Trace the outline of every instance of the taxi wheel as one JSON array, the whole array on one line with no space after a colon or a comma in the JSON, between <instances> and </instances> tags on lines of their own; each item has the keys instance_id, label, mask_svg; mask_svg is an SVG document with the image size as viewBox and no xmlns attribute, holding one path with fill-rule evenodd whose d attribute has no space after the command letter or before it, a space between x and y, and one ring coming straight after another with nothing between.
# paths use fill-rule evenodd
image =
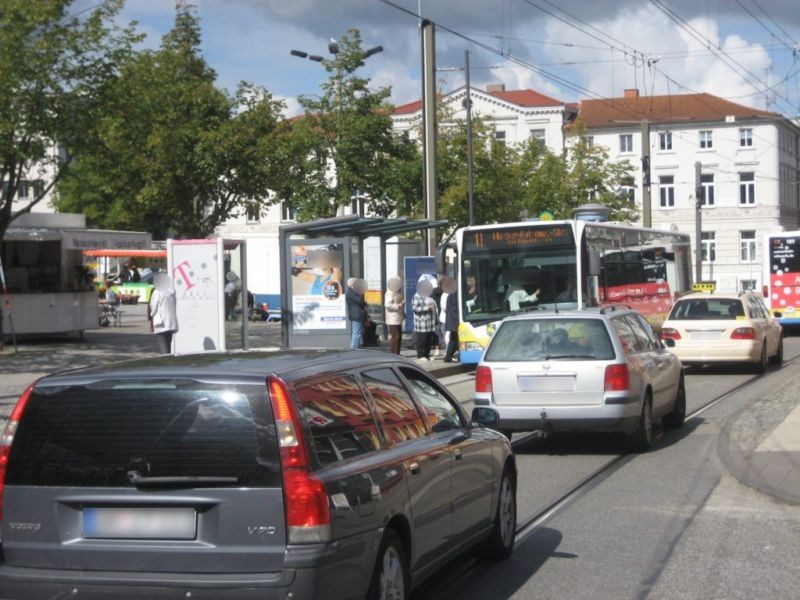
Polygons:
<instances>
[{"instance_id":1,"label":"taxi wheel","mask_svg":"<svg viewBox=\"0 0 800 600\"><path fill-rule=\"evenodd\" d=\"M759 361L755 366L755 369L758 374L763 374L767 371L769 364L768 356L767 351L767 343L765 339L762 348L761 355Z\"/></svg>"},{"instance_id":2,"label":"taxi wheel","mask_svg":"<svg viewBox=\"0 0 800 600\"><path fill-rule=\"evenodd\" d=\"M782 335L781 335L776 353L773 357L770 358L770 363L774 365L781 365L784 360L784 340Z\"/></svg>"}]
</instances>

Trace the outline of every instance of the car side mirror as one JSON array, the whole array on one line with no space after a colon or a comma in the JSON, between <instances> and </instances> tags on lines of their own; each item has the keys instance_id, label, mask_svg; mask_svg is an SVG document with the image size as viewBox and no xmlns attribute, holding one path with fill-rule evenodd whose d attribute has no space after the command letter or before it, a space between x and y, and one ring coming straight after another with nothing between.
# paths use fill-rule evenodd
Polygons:
<instances>
[{"instance_id":1,"label":"car side mirror","mask_svg":"<svg viewBox=\"0 0 800 600\"><path fill-rule=\"evenodd\" d=\"M662 339L662 342L666 347L671 348L675 347L675 340L670 338L666 338Z\"/></svg>"},{"instance_id":2,"label":"car side mirror","mask_svg":"<svg viewBox=\"0 0 800 600\"><path fill-rule=\"evenodd\" d=\"M499 424L499 415L497 411L491 408L481 407L477 407L473 409L471 417L472 422L476 423L482 426L490 428L496 428Z\"/></svg>"}]
</instances>

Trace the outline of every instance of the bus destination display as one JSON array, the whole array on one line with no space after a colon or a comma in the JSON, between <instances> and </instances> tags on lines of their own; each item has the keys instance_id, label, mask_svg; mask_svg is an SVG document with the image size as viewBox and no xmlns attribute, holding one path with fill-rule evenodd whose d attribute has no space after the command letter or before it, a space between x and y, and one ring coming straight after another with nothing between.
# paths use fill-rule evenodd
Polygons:
<instances>
[{"instance_id":1,"label":"bus destination display","mask_svg":"<svg viewBox=\"0 0 800 600\"><path fill-rule=\"evenodd\" d=\"M487 250L513 250L528 249L536 247L559 246L574 244L571 227L567 225L555 225L551 226L523 228L468 231L464 233L463 247L465 252Z\"/></svg>"},{"instance_id":2,"label":"bus destination display","mask_svg":"<svg viewBox=\"0 0 800 600\"><path fill-rule=\"evenodd\" d=\"M796 244L797 239L792 237L775 237L771 239L770 255L771 269L772 274L777 274L789 272L800 272L800 256L798 256L798 248Z\"/></svg>"}]
</instances>

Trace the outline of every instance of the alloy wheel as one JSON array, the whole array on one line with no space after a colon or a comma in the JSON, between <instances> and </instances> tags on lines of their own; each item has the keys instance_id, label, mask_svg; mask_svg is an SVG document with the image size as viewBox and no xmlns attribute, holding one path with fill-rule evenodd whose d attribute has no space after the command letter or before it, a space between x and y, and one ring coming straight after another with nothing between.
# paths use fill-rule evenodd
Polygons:
<instances>
[{"instance_id":1,"label":"alloy wheel","mask_svg":"<svg viewBox=\"0 0 800 600\"><path fill-rule=\"evenodd\" d=\"M403 562L398 550L394 545L388 545L382 559L379 586L379 598L382 600L404 600L405 596L405 579Z\"/></svg>"}]
</instances>

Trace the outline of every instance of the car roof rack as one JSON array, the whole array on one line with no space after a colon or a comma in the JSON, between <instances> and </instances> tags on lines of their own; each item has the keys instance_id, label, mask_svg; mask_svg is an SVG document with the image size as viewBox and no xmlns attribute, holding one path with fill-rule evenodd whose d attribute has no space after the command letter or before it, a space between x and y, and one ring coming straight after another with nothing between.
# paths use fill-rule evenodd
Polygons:
<instances>
[{"instance_id":1,"label":"car roof rack","mask_svg":"<svg viewBox=\"0 0 800 600\"><path fill-rule=\"evenodd\" d=\"M600 314L604 315L608 312L615 312L624 309L633 310L630 305L620 304L616 304L612 305L603 306L600 310Z\"/></svg>"}]
</instances>

